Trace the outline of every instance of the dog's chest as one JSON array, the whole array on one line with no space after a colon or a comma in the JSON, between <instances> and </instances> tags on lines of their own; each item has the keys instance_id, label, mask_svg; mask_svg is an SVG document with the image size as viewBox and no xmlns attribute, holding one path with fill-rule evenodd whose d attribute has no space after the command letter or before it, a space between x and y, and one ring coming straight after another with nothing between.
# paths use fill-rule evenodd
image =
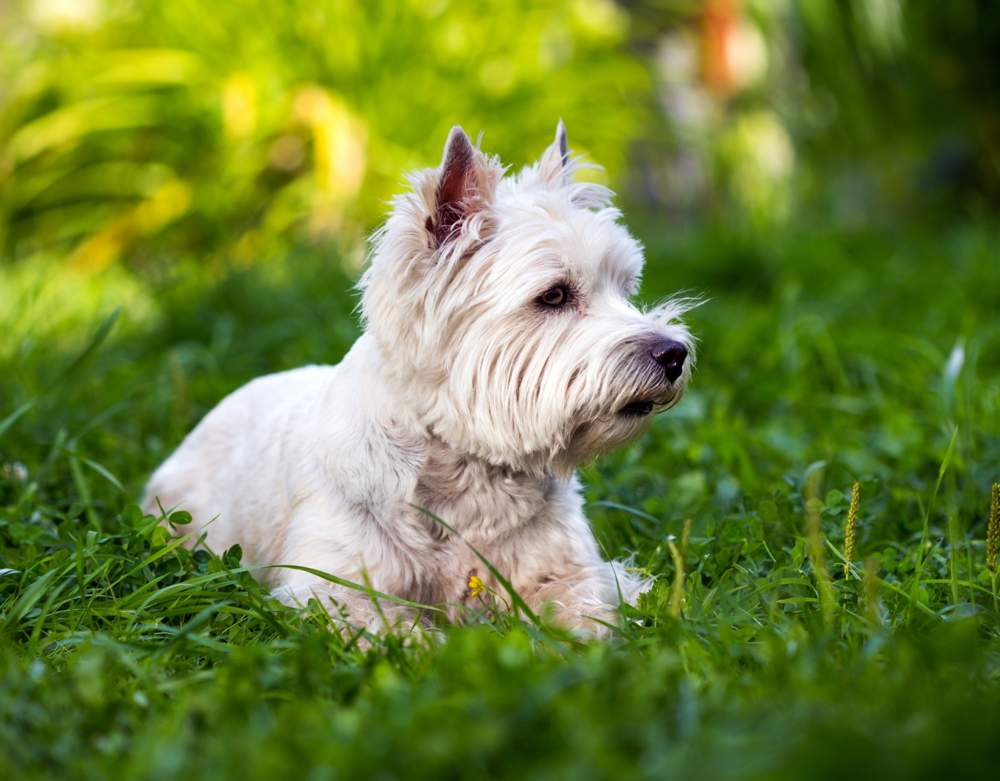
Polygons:
<instances>
[{"instance_id":1,"label":"dog's chest","mask_svg":"<svg viewBox=\"0 0 1000 781\"><path fill-rule=\"evenodd\" d=\"M533 476L490 464L478 459L456 453L442 443L433 443L429 448L419 473L414 492L414 504L432 514L449 526L465 541L477 547L492 547L506 540L544 513L553 487L552 477ZM434 537L443 540L452 536L447 527L425 513L420 513L428 522Z\"/></svg>"},{"instance_id":2,"label":"dog's chest","mask_svg":"<svg viewBox=\"0 0 1000 781\"><path fill-rule=\"evenodd\" d=\"M469 576L474 575L486 579L486 568L469 545L474 547L502 571L509 571L514 563L519 535L545 515L552 487L550 479L524 475L456 454L441 443L432 443L427 449L414 488L403 509L403 520L393 544L410 565L403 568L410 576L396 586L410 598L427 602L462 602L467 595Z\"/></svg>"}]
</instances>

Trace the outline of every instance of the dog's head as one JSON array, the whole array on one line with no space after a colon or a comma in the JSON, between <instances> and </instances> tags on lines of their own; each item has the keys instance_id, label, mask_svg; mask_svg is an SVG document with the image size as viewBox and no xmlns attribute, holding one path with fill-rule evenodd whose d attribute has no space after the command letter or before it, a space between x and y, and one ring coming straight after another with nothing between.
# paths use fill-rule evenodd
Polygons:
<instances>
[{"instance_id":1,"label":"dog's head","mask_svg":"<svg viewBox=\"0 0 1000 781\"><path fill-rule=\"evenodd\" d=\"M412 176L412 191L397 198L387 224L374 236L371 264L362 281L365 326L379 347L386 377L400 388L410 410L428 430L458 450L519 469L551 465L562 471L636 436L653 414L675 405L686 387L693 362L693 338L678 319L686 307L683 301L670 301L645 311L630 302L638 290L643 263L642 247L619 222L620 213L610 205L611 192L595 184L575 182L562 122L555 140L537 163L508 178L501 164L475 148L460 128L454 128L447 141L441 166Z\"/></svg>"}]
</instances>

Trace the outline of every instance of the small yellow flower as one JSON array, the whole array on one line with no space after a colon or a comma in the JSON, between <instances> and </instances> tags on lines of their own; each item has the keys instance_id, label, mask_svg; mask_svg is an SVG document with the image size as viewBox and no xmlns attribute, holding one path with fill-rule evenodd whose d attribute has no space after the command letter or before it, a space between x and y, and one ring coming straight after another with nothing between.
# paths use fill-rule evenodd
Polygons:
<instances>
[{"instance_id":1,"label":"small yellow flower","mask_svg":"<svg viewBox=\"0 0 1000 781\"><path fill-rule=\"evenodd\" d=\"M485 588L485 584L475 574L469 575L468 586L469 594L471 598L478 598Z\"/></svg>"}]
</instances>

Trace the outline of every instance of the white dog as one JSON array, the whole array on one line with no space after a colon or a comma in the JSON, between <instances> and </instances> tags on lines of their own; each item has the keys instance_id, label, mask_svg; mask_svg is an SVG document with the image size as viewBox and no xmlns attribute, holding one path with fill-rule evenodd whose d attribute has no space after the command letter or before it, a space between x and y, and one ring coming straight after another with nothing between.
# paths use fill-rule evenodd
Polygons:
<instances>
[{"instance_id":1,"label":"white dog","mask_svg":"<svg viewBox=\"0 0 1000 781\"><path fill-rule=\"evenodd\" d=\"M691 335L677 319L685 305L673 301L646 312L629 303L638 288L644 258L639 244L620 223L608 189L574 181L562 122L553 143L537 163L506 179L501 164L476 149L458 126L449 134L440 168L419 171L373 239L370 265L360 283L365 331L337 366L312 366L260 378L228 396L201 422L149 481L145 510L184 508L193 515L193 529L217 552L239 542L250 565L299 564L415 602L453 607L470 600L470 575L503 593L471 546L485 555L535 611L547 610L564 626L598 634L614 619L621 598L632 603L650 581L601 556L584 511L573 467L640 434L653 413L676 404L686 386L693 361ZM318 598L336 618L377 630L385 617L392 623L414 620L408 610L301 570L276 567L259 573L288 602Z\"/></svg>"}]
</instances>

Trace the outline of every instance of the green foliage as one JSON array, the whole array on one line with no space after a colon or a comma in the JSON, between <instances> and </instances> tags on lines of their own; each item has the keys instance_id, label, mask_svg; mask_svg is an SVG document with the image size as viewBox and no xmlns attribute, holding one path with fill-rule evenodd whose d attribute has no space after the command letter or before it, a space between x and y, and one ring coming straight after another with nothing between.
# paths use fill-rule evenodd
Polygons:
<instances>
[{"instance_id":1,"label":"green foliage","mask_svg":"<svg viewBox=\"0 0 1000 781\"><path fill-rule=\"evenodd\" d=\"M548 143L560 115L574 128L574 149L591 155L616 174L624 167L624 139L632 136L644 114L650 84L644 66L622 49L628 18L603 0L469 3L381 2L266 2L262 0L207 4L193 0L122 2L88 4L90 15L68 30L58 17L15 15L6 21L13 31L0 44L0 168L0 249L20 255L47 248L75 247L73 261L97 269L121 257L142 260L192 251L203 257L230 256L245 262L265 257L295 241L335 237L347 247L382 214L384 202L398 191L402 171L437 163L450 125L461 122L472 135L486 131L485 148L520 166L537 156Z\"/></svg>"},{"instance_id":2,"label":"green foliage","mask_svg":"<svg viewBox=\"0 0 1000 781\"><path fill-rule=\"evenodd\" d=\"M0 290L16 282L18 294L0 313L7 342L0 353L0 769L4 778L549 777L844 778L987 778L1000 757L994 729L1000 714L1000 614L984 551L991 490L1000 462L1000 347L994 227L972 226L942 234L700 231L675 236L639 227L650 254L645 292L651 298L689 288L710 299L690 316L702 343L695 382L687 399L635 445L584 470L589 509L603 547L660 578L610 644L581 644L502 615L470 616L467 626L445 627L441 638L385 639L366 649L334 634L317 609L295 612L278 605L240 566L238 550L218 557L177 547L157 524L131 507L147 474L220 396L258 374L315 361L336 361L356 336L350 281L335 262L312 251L294 251L271 263L217 274L197 263L179 263L154 279L138 280L115 267L83 278L54 275L42 260L1 269ZM862 484L853 565L843 575L843 534L854 479ZM686 572L679 620L670 601L676 570L672 541ZM820 605L819 559L825 559L832 604ZM817 516L822 556L807 543L808 513ZM684 519L693 521L689 541L681 541ZM60 317L38 329L56 304Z\"/></svg>"},{"instance_id":3,"label":"green foliage","mask_svg":"<svg viewBox=\"0 0 1000 781\"><path fill-rule=\"evenodd\" d=\"M851 225L879 224L900 213L923 218L981 215L1000 202L997 69L998 17L984 0L926 3L811 0L802 3L574 0L456 2L299 0L210 3L199 0L18 0L0 9L0 263L47 250L78 268L100 269L120 259L146 268L188 253L207 260L261 261L296 245L337 242L349 265L357 266L357 239L375 223L405 170L436 163L449 127L457 121L513 167L531 160L543 149L559 116L567 120L573 151L606 167L608 181L642 203L674 216L695 215L772 224L814 211ZM708 75L719 65L728 73L721 81Z\"/></svg>"}]
</instances>

